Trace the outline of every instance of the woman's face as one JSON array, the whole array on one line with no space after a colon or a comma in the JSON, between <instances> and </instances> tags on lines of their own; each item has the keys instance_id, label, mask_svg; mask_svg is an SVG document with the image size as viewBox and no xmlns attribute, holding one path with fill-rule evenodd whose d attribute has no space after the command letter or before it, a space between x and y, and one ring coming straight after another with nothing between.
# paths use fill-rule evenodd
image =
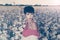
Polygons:
<instances>
[{"instance_id":1,"label":"woman's face","mask_svg":"<svg viewBox=\"0 0 60 40\"><path fill-rule=\"evenodd\" d=\"M30 18L32 19L33 17L32 13L27 13L26 16L27 19L31 19Z\"/></svg>"}]
</instances>

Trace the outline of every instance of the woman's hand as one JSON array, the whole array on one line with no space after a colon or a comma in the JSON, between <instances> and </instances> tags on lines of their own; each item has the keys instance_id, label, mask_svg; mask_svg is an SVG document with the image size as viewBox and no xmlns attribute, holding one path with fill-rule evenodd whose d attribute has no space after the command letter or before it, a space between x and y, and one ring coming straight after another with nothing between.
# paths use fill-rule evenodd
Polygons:
<instances>
[{"instance_id":1,"label":"woman's hand","mask_svg":"<svg viewBox=\"0 0 60 40\"><path fill-rule=\"evenodd\" d=\"M30 29L34 29L35 31L37 28L36 23L32 20L31 19L26 22L28 22L28 26Z\"/></svg>"}]
</instances>

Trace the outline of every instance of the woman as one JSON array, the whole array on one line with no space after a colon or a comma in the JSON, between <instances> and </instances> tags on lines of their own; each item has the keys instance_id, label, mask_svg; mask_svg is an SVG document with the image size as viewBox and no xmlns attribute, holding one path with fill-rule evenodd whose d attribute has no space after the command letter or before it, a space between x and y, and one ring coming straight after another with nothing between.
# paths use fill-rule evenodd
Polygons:
<instances>
[{"instance_id":1,"label":"woman","mask_svg":"<svg viewBox=\"0 0 60 40\"><path fill-rule=\"evenodd\" d=\"M21 40L38 40L39 36L40 37L36 24L33 19L34 9L32 6L26 6L24 9L24 13L26 17L26 26L23 31L22 34L23 36Z\"/></svg>"}]
</instances>

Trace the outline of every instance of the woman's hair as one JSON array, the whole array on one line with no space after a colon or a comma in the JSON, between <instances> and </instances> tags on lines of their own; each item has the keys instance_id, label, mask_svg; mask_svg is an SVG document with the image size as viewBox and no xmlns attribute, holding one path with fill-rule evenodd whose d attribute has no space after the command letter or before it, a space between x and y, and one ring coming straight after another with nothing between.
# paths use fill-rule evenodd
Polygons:
<instances>
[{"instance_id":1,"label":"woman's hair","mask_svg":"<svg viewBox=\"0 0 60 40\"><path fill-rule=\"evenodd\" d=\"M34 8L31 6L27 6L25 7L24 8L24 14L29 13L34 14Z\"/></svg>"}]
</instances>

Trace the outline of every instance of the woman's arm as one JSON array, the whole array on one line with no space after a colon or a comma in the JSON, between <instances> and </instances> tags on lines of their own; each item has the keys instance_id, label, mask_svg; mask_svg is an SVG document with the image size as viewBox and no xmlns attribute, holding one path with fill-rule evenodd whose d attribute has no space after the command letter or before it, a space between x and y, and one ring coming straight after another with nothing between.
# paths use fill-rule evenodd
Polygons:
<instances>
[{"instance_id":1,"label":"woman's arm","mask_svg":"<svg viewBox=\"0 0 60 40\"><path fill-rule=\"evenodd\" d=\"M37 30L35 29L37 29L36 23L35 22L31 20L31 21L28 22L29 27L28 25L28 27L31 29Z\"/></svg>"},{"instance_id":2,"label":"woman's arm","mask_svg":"<svg viewBox=\"0 0 60 40\"><path fill-rule=\"evenodd\" d=\"M34 21L32 24L32 28L36 30L37 28L36 23Z\"/></svg>"}]
</instances>

